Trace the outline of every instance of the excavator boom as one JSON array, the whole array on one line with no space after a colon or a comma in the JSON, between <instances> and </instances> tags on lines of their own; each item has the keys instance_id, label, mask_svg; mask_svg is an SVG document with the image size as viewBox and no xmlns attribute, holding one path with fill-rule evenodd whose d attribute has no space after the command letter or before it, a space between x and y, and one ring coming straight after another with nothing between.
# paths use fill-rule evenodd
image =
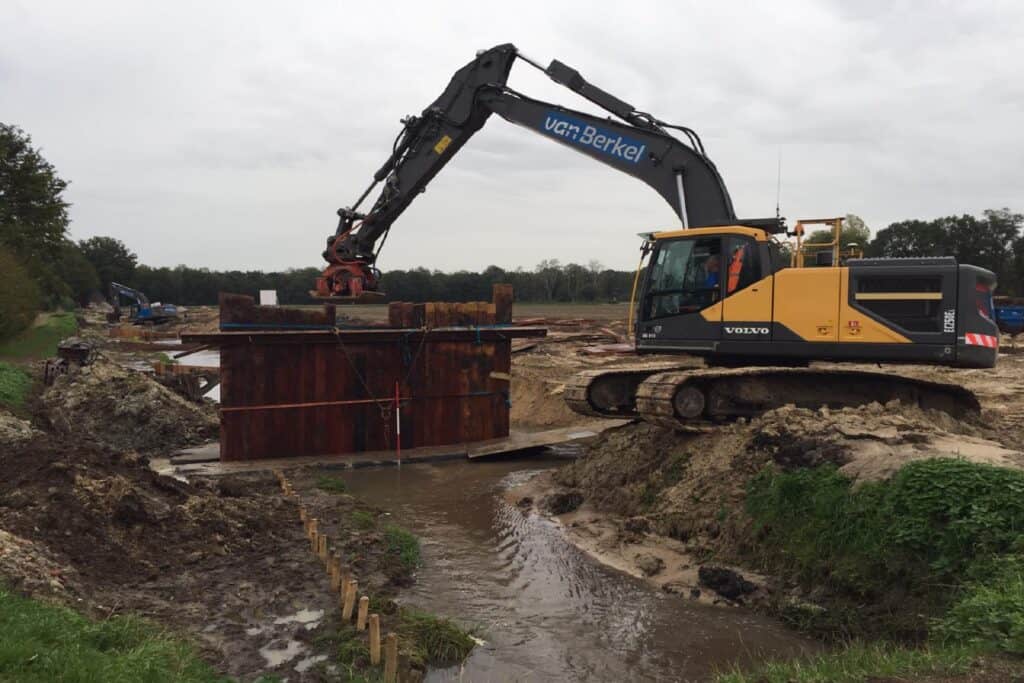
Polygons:
<instances>
[{"instance_id":1,"label":"excavator boom","mask_svg":"<svg viewBox=\"0 0 1024 683\"><path fill-rule=\"evenodd\" d=\"M372 183L353 205L339 210L339 226L328 239L324 257L330 264L317 283L316 296L336 298L354 298L377 289L378 271L373 267L381 246L395 220L461 148L484 125L492 113L645 182L669 203L684 228L738 224L725 183L708 157L698 136L688 128L667 124L585 81L579 72L556 60L545 68L520 54L512 44L504 44L483 52L455 74L442 94L419 115L403 118L403 127L387 160L374 175ZM545 72L548 76L619 118L620 122L527 97L505 85L517 57ZM777 218L738 222L779 231ZM358 207L380 183L382 187L369 210L362 214ZM687 143L668 133L673 128L684 133Z\"/></svg>"}]
</instances>

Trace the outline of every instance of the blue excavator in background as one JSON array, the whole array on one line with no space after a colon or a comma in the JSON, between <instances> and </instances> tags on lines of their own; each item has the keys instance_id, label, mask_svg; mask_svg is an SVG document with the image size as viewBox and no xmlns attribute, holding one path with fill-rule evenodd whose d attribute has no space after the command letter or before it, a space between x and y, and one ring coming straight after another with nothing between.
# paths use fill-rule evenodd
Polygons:
<instances>
[{"instance_id":1,"label":"blue excavator in background","mask_svg":"<svg viewBox=\"0 0 1024 683\"><path fill-rule=\"evenodd\" d=\"M177 318L179 314L176 306L169 304L151 303L143 292L115 282L110 282L110 301L114 309L108 316L109 322L116 322L121 320L122 314L121 302L122 298L130 301L127 315L133 324L149 324L153 325L162 324Z\"/></svg>"}]
</instances>

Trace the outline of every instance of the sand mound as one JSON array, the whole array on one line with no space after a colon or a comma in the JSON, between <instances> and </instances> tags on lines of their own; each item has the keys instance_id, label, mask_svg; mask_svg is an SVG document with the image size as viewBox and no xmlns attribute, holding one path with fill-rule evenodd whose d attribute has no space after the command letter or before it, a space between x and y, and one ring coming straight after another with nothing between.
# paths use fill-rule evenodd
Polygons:
<instances>
[{"instance_id":1,"label":"sand mound","mask_svg":"<svg viewBox=\"0 0 1024 683\"><path fill-rule=\"evenodd\" d=\"M912 461L931 458L952 457L1004 467L1024 469L1024 454L977 436L975 427L958 421L944 413L906 408L895 402L884 406L877 404L834 411L823 409L816 411L787 407L770 412L748 426L754 432L749 447L763 451L784 468L807 467L829 462L838 465L841 473L858 482L889 478L904 465Z\"/></svg>"},{"instance_id":2,"label":"sand mound","mask_svg":"<svg viewBox=\"0 0 1024 683\"><path fill-rule=\"evenodd\" d=\"M87 436L119 450L147 453L166 452L216 437L219 423L214 406L192 403L159 383L146 374L125 368L100 358L93 363L59 378L42 396L42 404L47 418L56 431L73 436Z\"/></svg>"}]
</instances>

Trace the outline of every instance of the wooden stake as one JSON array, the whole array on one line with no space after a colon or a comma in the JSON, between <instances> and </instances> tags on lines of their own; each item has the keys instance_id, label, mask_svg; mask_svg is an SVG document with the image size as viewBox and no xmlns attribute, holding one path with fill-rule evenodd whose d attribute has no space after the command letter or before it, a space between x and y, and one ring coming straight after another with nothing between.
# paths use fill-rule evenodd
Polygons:
<instances>
[{"instance_id":1,"label":"wooden stake","mask_svg":"<svg viewBox=\"0 0 1024 683\"><path fill-rule=\"evenodd\" d=\"M327 563L329 538L327 534L321 533L318 538L317 554L322 562Z\"/></svg>"},{"instance_id":2,"label":"wooden stake","mask_svg":"<svg viewBox=\"0 0 1024 683\"><path fill-rule=\"evenodd\" d=\"M367 624L367 620L369 603L369 597L364 595L359 600L358 612L356 624L357 631L361 631L365 629Z\"/></svg>"},{"instance_id":3,"label":"wooden stake","mask_svg":"<svg viewBox=\"0 0 1024 683\"><path fill-rule=\"evenodd\" d=\"M332 592L336 592L340 589L341 573L341 562L340 553L336 552L331 556L330 567L330 583Z\"/></svg>"},{"instance_id":4,"label":"wooden stake","mask_svg":"<svg viewBox=\"0 0 1024 683\"><path fill-rule=\"evenodd\" d=\"M388 633L385 642L385 646L384 683L396 683L397 679L398 639L396 633Z\"/></svg>"},{"instance_id":5,"label":"wooden stake","mask_svg":"<svg viewBox=\"0 0 1024 683\"><path fill-rule=\"evenodd\" d=\"M343 621L347 622L351 621L356 602L356 597L358 589L358 580L352 579L349 583L346 591L342 611L342 617Z\"/></svg>"},{"instance_id":6,"label":"wooden stake","mask_svg":"<svg viewBox=\"0 0 1024 683\"><path fill-rule=\"evenodd\" d=\"M369 639L370 659L372 665L379 665L381 657L380 624L380 618L378 614L371 614L369 617Z\"/></svg>"},{"instance_id":7,"label":"wooden stake","mask_svg":"<svg viewBox=\"0 0 1024 683\"><path fill-rule=\"evenodd\" d=\"M318 548L318 520L314 518L310 520L309 527L310 525L309 538L312 552L316 553Z\"/></svg>"},{"instance_id":8,"label":"wooden stake","mask_svg":"<svg viewBox=\"0 0 1024 683\"><path fill-rule=\"evenodd\" d=\"M306 508L303 506L299 508L299 512L300 520L305 524L307 521L307 515Z\"/></svg>"}]
</instances>

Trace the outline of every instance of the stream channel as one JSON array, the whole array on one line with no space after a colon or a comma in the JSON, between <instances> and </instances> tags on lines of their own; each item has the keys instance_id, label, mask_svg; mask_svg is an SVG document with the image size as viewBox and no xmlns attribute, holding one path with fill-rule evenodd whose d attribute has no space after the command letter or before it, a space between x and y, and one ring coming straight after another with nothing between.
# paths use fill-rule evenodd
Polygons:
<instances>
[{"instance_id":1,"label":"stream channel","mask_svg":"<svg viewBox=\"0 0 1024 683\"><path fill-rule=\"evenodd\" d=\"M722 608L693 604L684 597L663 593L642 581L603 566L566 541L557 523L537 514L526 515L503 499L502 492L540 471L566 463L565 458L552 454L486 461L457 461L345 472L344 476L350 492L390 512L395 521L421 538L423 561L415 586L402 592L401 601L454 619L485 640L462 666L429 672L428 681L620 681L643 680L703 681L734 663L745 664L769 657L786 657L817 651L820 647L770 619L739 608Z\"/></svg>"}]
</instances>

